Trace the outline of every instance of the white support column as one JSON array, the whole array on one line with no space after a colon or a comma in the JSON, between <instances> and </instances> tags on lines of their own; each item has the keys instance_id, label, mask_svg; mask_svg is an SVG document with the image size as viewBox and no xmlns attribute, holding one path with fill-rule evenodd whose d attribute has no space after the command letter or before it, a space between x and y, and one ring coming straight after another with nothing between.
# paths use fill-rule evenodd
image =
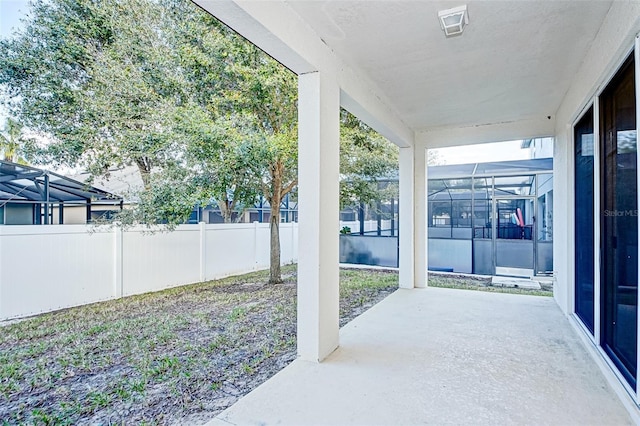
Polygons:
<instances>
[{"instance_id":1,"label":"white support column","mask_svg":"<svg viewBox=\"0 0 640 426\"><path fill-rule=\"evenodd\" d=\"M400 170L399 183L400 187L399 202L399 241L400 245L399 266L400 271L399 282L400 288L418 288L427 286L427 248L426 205L426 150L421 147L411 147L407 148L400 148Z\"/></svg>"},{"instance_id":2,"label":"white support column","mask_svg":"<svg viewBox=\"0 0 640 426\"><path fill-rule=\"evenodd\" d=\"M415 288L422 288L428 286L428 278L427 274L428 266L428 243L427 210L427 150L423 147L417 146L415 149L415 163L414 168L415 178L414 190L415 210L415 236L414 236L416 259Z\"/></svg>"},{"instance_id":3,"label":"white support column","mask_svg":"<svg viewBox=\"0 0 640 426\"><path fill-rule=\"evenodd\" d=\"M572 315L575 293L575 243L574 210L575 189L574 184L574 175L575 171L574 164L573 126L569 124L558 125L555 137L553 159L553 188L554 192L553 229L553 246L554 284L553 291L555 300L565 315ZM595 214L596 221L599 216ZM599 246L596 244L596 252Z\"/></svg>"},{"instance_id":4,"label":"white support column","mask_svg":"<svg viewBox=\"0 0 640 426\"><path fill-rule=\"evenodd\" d=\"M316 72L299 75L299 237L297 329L298 353L302 359L320 362L338 347L339 325L339 133L340 92L336 81L321 73Z\"/></svg>"},{"instance_id":5,"label":"white support column","mask_svg":"<svg viewBox=\"0 0 640 426\"><path fill-rule=\"evenodd\" d=\"M415 283L414 258L414 167L413 157L414 147L399 148L399 221L398 225L399 233L399 288L413 288Z\"/></svg>"}]
</instances>

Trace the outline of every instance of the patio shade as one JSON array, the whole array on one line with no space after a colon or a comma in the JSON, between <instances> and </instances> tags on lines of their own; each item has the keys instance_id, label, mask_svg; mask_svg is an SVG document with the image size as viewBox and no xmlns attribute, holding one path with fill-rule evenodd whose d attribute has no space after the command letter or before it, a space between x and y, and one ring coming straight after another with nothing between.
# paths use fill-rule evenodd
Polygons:
<instances>
[{"instance_id":1,"label":"patio shade","mask_svg":"<svg viewBox=\"0 0 640 426\"><path fill-rule=\"evenodd\" d=\"M93 204L119 204L122 199L112 194L55 173L32 167L5 161L0 161L0 202L23 203L60 203L71 204L75 203L82 204L89 202Z\"/></svg>"}]
</instances>

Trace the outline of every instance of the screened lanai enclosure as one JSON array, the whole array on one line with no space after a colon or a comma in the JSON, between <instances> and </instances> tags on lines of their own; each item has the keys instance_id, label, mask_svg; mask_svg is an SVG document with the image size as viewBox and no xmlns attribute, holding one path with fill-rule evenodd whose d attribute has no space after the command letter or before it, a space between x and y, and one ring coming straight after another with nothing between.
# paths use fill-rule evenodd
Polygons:
<instances>
[{"instance_id":1,"label":"screened lanai enclosure","mask_svg":"<svg viewBox=\"0 0 640 426\"><path fill-rule=\"evenodd\" d=\"M488 275L530 276L553 273L553 158L537 159L428 167L428 269L434 271L469 273ZM363 206L341 212L340 260L344 263L397 267L399 236L398 205L395 199L391 199L374 206Z\"/></svg>"},{"instance_id":2,"label":"screened lanai enclosure","mask_svg":"<svg viewBox=\"0 0 640 426\"><path fill-rule=\"evenodd\" d=\"M339 258L341 263L350 264L358 264L398 268L398 248L399 238L398 203L396 198L398 182L397 178L382 179L377 182L378 191L387 195L384 199L372 204L360 203L342 210L340 214Z\"/></svg>"},{"instance_id":3,"label":"screened lanai enclosure","mask_svg":"<svg viewBox=\"0 0 640 426\"><path fill-rule=\"evenodd\" d=\"M551 273L553 269L552 241L553 237L553 159L537 159L430 167L428 171L428 262L429 270L494 275L504 275L530 277L539 274Z\"/></svg>"},{"instance_id":4,"label":"screened lanai enclosure","mask_svg":"<svg viewBox=\"0 0 640 426\"><path fill-rule=\"evenodd\" d=\"M10 225L85 224L109 218L113 213L122 209L122 198L72 179L47 171L28 166L0 160L0 225Z\"/></svg>"}]
</instances>

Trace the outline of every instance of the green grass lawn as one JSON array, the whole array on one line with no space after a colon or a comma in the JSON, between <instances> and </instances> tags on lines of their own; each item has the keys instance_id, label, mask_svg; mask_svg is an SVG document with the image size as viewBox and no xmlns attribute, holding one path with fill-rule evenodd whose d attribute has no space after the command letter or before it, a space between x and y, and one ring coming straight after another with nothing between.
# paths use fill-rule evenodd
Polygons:
<instances>
[{"instance_id":1,"label":"green grass lawn","mask_svg":"<svg viewBox=\"0 0 640 426\"><path fill-rule=\"evenodd\" d=\"M0 421L6 424L159 424L206 421L280 370L296 357L296 265L283 268L284 284L268 285L266 271L79 307L42 315L0 327ZM342 270L341 275L341 326L395 290L398 284L397 273L356 270Z\"/></svg>"},{"instance_id":2,"label":"green grass lawn","mask_svg":"<svg viewBox=\"0 0 640 426\"><path fill-rule=\"evenodd\" d=\"M296 265L283 268L284 284L267 285L268 271L264 271L79 307L42 315L0 327L0 424L169 424L207 421L290 363L296 357ZM340 326L345 324L398 288L398 273L355 269L340 271ZM430 286L542 295L552 295L550 290L537 291L490 287L484 278L430 274Z\"/></svg>"}]
</instances>

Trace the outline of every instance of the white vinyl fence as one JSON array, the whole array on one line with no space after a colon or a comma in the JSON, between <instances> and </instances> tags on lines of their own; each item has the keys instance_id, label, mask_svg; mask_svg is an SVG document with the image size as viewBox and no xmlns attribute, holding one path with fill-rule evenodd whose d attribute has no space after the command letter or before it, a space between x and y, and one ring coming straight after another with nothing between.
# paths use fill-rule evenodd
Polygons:
<instances>
[{"instance_id":1,"label":"white vinyl fence","mask_svg":"<svg viewBox=\"0 0 640 426\"><path fill-rule=\"evenodd\" d=\"M269 224L201 224L195 225L182 225L172 232L147 233L144 229L102 229L84 225L0 226L0 320L22 317L39 313L214 279L269 267ZM298 245L298 223L280 223L281 259L283 264L297 261Z\"/></svg>"},{"instance_id":2,"label":"white vinyl fence","mask_svg":"<svg viewBox=\"0 0 640 426\"><path fill-rule=\"evenodd\" d=\"M349 227L352 233L358 233L360 230L360 221L340 221L340 229L346 226ZM368 220L364 222L364 232L370 232L377 231L377 221L373 220ZM389 230L391 227L391 220L381 220L381 230Z\"/></svg>"}]
</instances>

